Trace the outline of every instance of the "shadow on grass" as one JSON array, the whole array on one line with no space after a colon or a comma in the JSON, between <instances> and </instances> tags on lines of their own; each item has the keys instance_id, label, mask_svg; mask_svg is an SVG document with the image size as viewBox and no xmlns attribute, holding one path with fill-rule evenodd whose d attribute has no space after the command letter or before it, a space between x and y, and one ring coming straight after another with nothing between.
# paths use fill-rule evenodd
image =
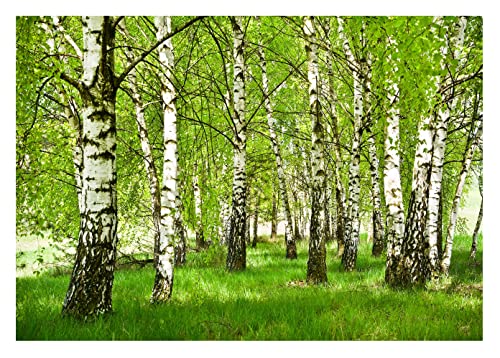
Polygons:
<instances>
[{"instance_id":1,"label":"shadow on grass","mask_svg":"<svg viewBox=\"0 0 500 358\"><path fill-rule=\"evenodd\" d=\"M307 262L307 245L299 245L299 260L284 259L284 245L261 244L254 250L248 250L248 267L246 271L228 274L224 269L224 262L216 251L189 254L187 266L177 268L175 285L171 302L162 306L150 306L149 301L154 274L152 268L117 271L114 287L114 314L86 323L61 318L60 311L69 278L64 276L54 277L45 274L35 278L16 279L16 336L18 340L475 340L482 339L482 257L478 251L478 265L469 265L467 249L459 247L453 253L451 271L452 283L443 289L391 290L383 285L385 257L373 258L366 247L361 247L356 271L349 273L339 271L340 259L328 254L327 260L329 284L322 286L290 287L286 284L292 280L304 280ZM481 294L473 286L481 284ZM220 264L210 268L213 259Z\"/></svg>"}]
</instances>

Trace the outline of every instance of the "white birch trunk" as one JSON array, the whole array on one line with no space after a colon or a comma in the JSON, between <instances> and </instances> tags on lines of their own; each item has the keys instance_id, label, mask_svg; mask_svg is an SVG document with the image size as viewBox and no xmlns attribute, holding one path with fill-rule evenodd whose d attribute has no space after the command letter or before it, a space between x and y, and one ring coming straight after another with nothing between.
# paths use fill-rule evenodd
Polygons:
<instances>
[{"instance_id":1,"label":"white birch trunk","mask_svg":"<svg viewBox=\"0 0 500 358\"><path fill-rule=\"evenodd\" d=\"M199 185L198 168L197 164L195 162L193 173L193 192L195 208L195 218L196 222L195 229L196 245L197 249L201 250L205 248L206 244L204 238L203 222L202 213L202 199L200 187Z\"/></svg>"},{"instance_id":2,"label":"white birch trunk","mask_svg":"<svg viewBox=\"0 0 500 358\"><path fill-rule=\"evenodd\" d=\"M474 153L482 138L482 120L478 128L476 128L477 132L473 135L473 139L471 145L467 149L463 160L462 167L456 189L449 220L445 245L441 262L441 269L444 274L448 276L451 260L455 227L461 198L466 179L473 157Z\"/></svg>"},{"instance_id":3,"label":"white birch trunk","mask_svg":"<svg viewBox=\"0 0 500 358\"><path fill-rule=\"evenodd\" d=\"M292 221L286 184L286 180L284 172L280 148L278 142L276 131L276 121L273 116L273 111L269 95L269 91L265 55L260 39L258 48L259 62L262 74L262 89L267 117L267 122L270 135L271 146L275 156L278 177L279 193L281 198L283 213L284 213L285 229L286 257L288 259L297 259L297 254L295 240L292 227ZM260 33L260 37L262 40L262 36Z\"/></svg>"},{"instance_id":4,"label":"white birch trunk","mask_svg":"<svg viewBox=\"0 0 500 358\"><path fill-rule=\"evenodd\" d=\"M482 172L479 179L479 189L481 197L481 201L480 210L477 219L475 229L474 229L472 242L471 249L469 257L470 260L475 260L477 250L478 240L483 214L483 202L484 196L483 198L482 179Z\"/></svg>"},{"instance_id":5,"label":"white birch trunk","mask_svg":"<svg viewBox=\"0 0 500 358\"><path fill-rule=\"evenodd\" d=\"M156 267L156 273L150 303L161 303L169 300L172 292L174 276L174 247L176 235L175 222L175 216L177 209L177 135L175 97L175 89L171 81L173 77L172 72L174 65L173 45L169 38L159 46L158 50L162 73L160 77L162 85L161 95L162 99L164 129L163 138L164 146L163 171L161 193L161 220L159 246L159 254ZM171 18L164 16L157 16L154 21L158 30L156 36L159 41L171 31Z\"/></svg>"},{"instance_id":6,"label":"white birch trunk","mask_svg":"<svg viewBox=\"0 0 500 358\"><path fill-rule=\"evenodd\" d=\"M444 158L446 146L447 132L450 114L453 110L456 104L456 100L453 100L449 105L446 100L441 104L442 108L438 110L433 141L432 168L430 180L427 230L430 249L429 250L429 264L432 278L437 278L439 274L439 252L438 248L439 218L439 212L441 197L441 185L442 179ZM461 56L461 48L463 43L465 28L467 21L465 17L459 17L458 26L450 42L457 50L454 55L458 60ZM446 69L447 47L442 47L441 51L443 58L441 65L441 69ZM450 85L451 79L448 75L441 84L441 88ZM443 100L447 97L449 93L442 93Z\"/></svg>"},{"instance_id":7,"label":"white birch trunk","mask_svg":"<svg viewBox=\"0 0 500 358\"><path fill-rule=\"evenodd\" d=\"M308 57L308 72L310 113L312 125L312 130L311 135L312 139L311 156L311 172L312 176L311 181L311 210L309 248L307 268L307 282L315 284L327 282L325 234L325 206L326 174L324 155L324 132L318 95L319 85L319 72L318 67L316 35L314 21L314 17L304 17L303 30L306 42L305 46Z\"/></svg>"},{"instance_id":8,"label":"white birch trunk","mask_svg":"<svg viewBox=\"0 0 500 358\"><path fill-rule=\"evenodd\" d=\"M242 18L241 16L231 17L234 41L233 53L234 63L234 76L233 89L234 113L233 117L234 128L233 185L233 201L231 219L231 234L229 237L226 266L229 271L245 270L246 266L246 160L246 132L245 109L245 85L244 36Z\"/></svg>"},{"instance_id":9,"label":"white birch trunk","mask_svg":"<svg viewBox=\"0 0 500 358\"><path fill-rule=\"evenodd\" d=\"M371 174L372 194L372 203L373 207L372 214L372 228L373 238L372 255L376 257L380 256L382 254L384 247L384 230L381 209L381 196L379 180L379 160L377 154L377 150L374 135L369 129L369 135L367 140L368 144L370 170ZM371 92L371 58L368 52L365 66L360 67L363 69L364 86L363 93L365 112L365 122L370 123L371 109L371 100L370 96Z\"/></svg>"},{"instance_id":10,"label":"white birch trunk","mask_svg":"<svg viewBox=\"0 0 500 358\"><path fill-rule=\"evenodd\" d=\"M117 235L116 156L116 126L115 107L116 91L114 87L114 64L113 51L108 51L114 46L114 31L109 17L87 17L82 17L84 54L83 59L83 76L78 88L82 97L83 137L82 206L79 239L75 262L68 289L63 305L63 313L83 319L112 311L112 290L116 255Z\"/></svg>"},{"instance_id":11,"label":"white birch trunk","mask_svg":"<svg viewBox=\"0 0 500 358\"><path fill-rule=\"evenodd\" d=\"M339 26L339 35L343 43L343 47L351 70L352 70L354 87L354 119L353 138L351 150L351 160L349 172L349 195L347 201L347 209L345 231L345 246L342 258L342 265L345 271L351 271L355 269L359 239L359 229L360 225L359 212L360 178L360 148L363 129L362 125L363 111L362 71L351 50L343 29L343 21L339 16L338 20Z\"/></svg>"},{"instance_id":12,"label":"white birch trunk","mask_svg":"<svg viewBox=\"0 0 500 358\"><path fill-rule=\"evenodd\" d=\"M399 96L399 89L396 83L391 80L391 74L387 74L388 86L387 91L390 104L387 120L386 135L384 145L385 151L384 174L384 189L387 212L387 251L385 280L388 284L394 280L393 276L397 270L397 265L400 259L404 234L404 211L401 182L400 169L400 161L399 150L400 146L399 123L399 112L398 108ZM392 45L396 45L393 41L389 40ZM397 64L393 72L397 72ZM394 46L394 51L397 51L396 46Z\"/></svg>"}]
</instances>

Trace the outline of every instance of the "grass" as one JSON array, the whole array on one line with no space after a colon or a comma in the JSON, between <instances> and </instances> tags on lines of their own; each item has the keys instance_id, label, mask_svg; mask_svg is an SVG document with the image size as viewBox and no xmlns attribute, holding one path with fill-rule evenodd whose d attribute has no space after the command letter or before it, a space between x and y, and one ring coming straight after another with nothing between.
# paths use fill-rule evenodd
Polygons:
<instances>
[{"instance_id":1,"label":"grass","mask_svg":"<svg viewBox=\"0 0 500 358\"><path fill-rule=\"evenodd\" d=\"M478 251L477 262L472 265L468 260L470 237L456 237L450 278L427 289L393 290L384 285L384 258L373 258L370 254L371 247L362 240L356 271L351 273L339 272L340 260L334 257L333 243L328 245L328 284L321 286L301 285L306 276L307 246L304 241L298 245L299 260L291 261L284 259L284 243L260 242L256 249L247 248L247 271L229 274L224 270L225 258L224 248L212 247L206 252L189 252L186 266L176 268L172 301L165 305L153 306L148 303L154 276L151 266L140 269L123 269L116 272L113 294L114 310L113 314L85 323L61 317L60 312L69 277L65 275L40 274L36 277L18 277L16 291L16 340L481 340L483 335L482 326L482 251Z\"/></svg>"}]
</instances>

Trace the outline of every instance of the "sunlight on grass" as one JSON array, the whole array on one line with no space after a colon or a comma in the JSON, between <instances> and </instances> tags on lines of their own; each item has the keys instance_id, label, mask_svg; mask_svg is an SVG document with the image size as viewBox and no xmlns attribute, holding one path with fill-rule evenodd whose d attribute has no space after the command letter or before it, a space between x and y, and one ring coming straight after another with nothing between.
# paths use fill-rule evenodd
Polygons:
<instances>
[{"instance_id":1,"label":"sunlight on grass","mask_svg":"<svg viewBox=\"0 0 500 358\"><path fill-rule=\"evenodd\" d=\"M307 241L298 243L298 260L286 260L284 244L259 242L257 249L248 249L248 270L231 274L225 271L225 248L213 247L204 252L189 252L187 265L176 269L174 291L170 302L159 307L148 304L155 271L150 267L139 269L123 269L116 272L113 296L114 300L114 314L85 323L59 316L68 282L68 276L53 277L47 274L36 277L17 278L16 332L17 340L295 340L482 340L482 266L468 263L468 247L471 238L458 237L453 259L451 279L428 289L392 290L384 285L385 257L373 258L370 254L370 246L363 241L360 247L357 271L346 273L340 271L340 259L335 256L335 244L328 243L328 284L321 286L291 285L292 282L304 282L307 262ZM478 256L479 263L482 258L481 250Z\"/></svg>"}]
</instances>

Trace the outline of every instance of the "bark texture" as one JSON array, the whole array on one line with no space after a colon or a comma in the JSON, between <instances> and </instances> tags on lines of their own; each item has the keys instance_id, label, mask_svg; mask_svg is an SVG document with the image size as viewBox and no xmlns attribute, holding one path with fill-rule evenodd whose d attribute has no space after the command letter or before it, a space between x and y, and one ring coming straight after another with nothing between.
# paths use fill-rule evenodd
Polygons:
<instances>
[{"instance_id":1,"label":"bark texture","mask_svg":"<svg viewBox=\"0 0 500 358\"><path fill-rule=\"evenodd\" d=\"M326 176L324 154L324 131L318 95L318 89L319 73L318 68L316 34L313 17L304 17L303 31L306 39L306 50L308 57L308 73L309 87L310 113L312 125L311 171L312 175L310 235L309 242L309 254L307 266L307 282L314 284L327 283L326 258L325 233L325 200Z\"/></svg>"},{"instance_id":2,"label":"bark texture","mask_svg":"<svg viewBox=\"0 0 500 358\"><path fill-rule=\"evenodd\" d=\"M168 38L158 48L159 59L163 73L160 77L162 85L161 95L162 99L164 129L163 136L164 147L162 183L161 192L161 219L160 236L155 278L150 303L162 303L169 300L172 293L174 278L174 247L176 239L175 217L177 210L177 134L175 96L175 89L172 83L173 75L174 59L172 42ZM154 25L158 28L156 36L159 41L171 31L171 22L170 17L156 16Z\"/></svg>"},{"instance_id":3,"label":"bark texture","mask_svg":"<svg viewBox=\"0 0 500 358\"><path fill-rule=\"evenodd\" d=\"M396 273L401 253L404 234L404 226L405 222L400 171L400 158L399 151L400 147L399 118L400 117L398 108L399 96L399 89L397 84L389 79L393 77L388 74L387 91L390 105L388 111L385 142L384 143L385 156L384 167L384 189L387 212L387 248L385 280L388 284L395 280L394 274ZM397 53L397 44L390 38L389 44ZM400 64L395 62L394 71L397 71L397 66ZM394 62L389 54L389 61Z\"/></svg>"},{"instance_id":4,"label":"bark texture","mask_svg":"<svg viewBox=\"0 0 500 358\"><path fill-rule=\"evenodd\" d=\"M246 156L246 132L245 109L245 71L244 48L244 34L242 21L242 17L237 16L231 18L234 41L233 53L234 65L233 99L234 103L233 120L234 141L233 158L233 199L231 219L231 233L229 237L226 267L229 271L237 271L246 269Z\"/></svg>"},{"instance_id":5,"label":"bark texture","mask_svg":"<svg viewBox=\"0 0 500 358\"><path fill-rule=\"evenodd\" d=\"M349 171L349 195L347 201L347 209L345 227L344 251L342 255L342 266L345 271L351 271L355 269L359 239L359 229L360 225L359 214L360 174L360 153L361 141L363 130L362 122L363 116L363 95L362 74L361 67L351 51L348 40L344 33L343 26L343 20L338 17L339 29L339 35L343 43L343 47L353 76L354 90L354 130L351 151L351 159Z\"/></svg>"},{"instance_id":6,"label":"bark texture","mask_svg":"<svg viewBox=\"0 0 500 358\"><path fill-rule=\"evenodd\" d=\"M74 267L72 272L68 290L63 305L63 314L85 319L112 311L112 292L116 254L117 236L116 153L116 123L115 108L116 90L114 86L114 60L112 48L114 43L114 31L110 17L82 17L84 50L83 63L83 74L79 89L82 99L83 134L82 138L83 154L82 187L82 201L79 238Z\"/></svg>"}]
</instances>

